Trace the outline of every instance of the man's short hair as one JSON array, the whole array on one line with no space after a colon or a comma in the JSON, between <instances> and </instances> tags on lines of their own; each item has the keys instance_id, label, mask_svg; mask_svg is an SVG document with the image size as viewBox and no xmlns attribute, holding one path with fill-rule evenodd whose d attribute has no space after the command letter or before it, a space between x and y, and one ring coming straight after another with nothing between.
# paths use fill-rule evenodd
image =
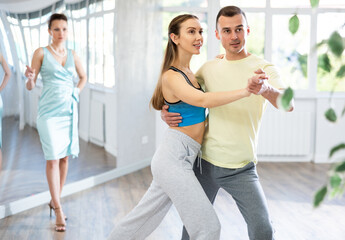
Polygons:
<instances>
[{"instance_id":1,"label":"man's short hair","mask_svg":"<svg viewBox=\"0 0 345 240\"><path fill-rule=\"evenodd\" d=\"M233 17L233 16L241 14L245 19L247 24L248 24L248 22L245 13L239 8L235 6L226 6L219 10L216 20L216 30L217 28L218 21L221 16L229 17Z\"/></svg>"}]
</instances>

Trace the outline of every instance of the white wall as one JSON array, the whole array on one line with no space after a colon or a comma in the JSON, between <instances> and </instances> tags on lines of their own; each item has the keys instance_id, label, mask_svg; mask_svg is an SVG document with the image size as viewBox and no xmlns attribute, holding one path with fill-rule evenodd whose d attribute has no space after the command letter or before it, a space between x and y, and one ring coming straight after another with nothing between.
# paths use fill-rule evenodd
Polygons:
<instances>
[{"instance_id":1,"label":"white wall","mask_svg":"<svg viewBox=\"0 0 345 240\"><path fill-rule=\"evenodd\" d=\"M160 15L156 8L158 1L154 0L140 1L142 0L124 1L119 0L115 3L119 11L116 15L117 29L116 62L117 66L116 71L117 114L118 164L119 167L149 158L151 158L155 149L155 111L149 109L149 102L158 78L162 58L161 35L162 37Z\"/></svg>"}]
</instances>

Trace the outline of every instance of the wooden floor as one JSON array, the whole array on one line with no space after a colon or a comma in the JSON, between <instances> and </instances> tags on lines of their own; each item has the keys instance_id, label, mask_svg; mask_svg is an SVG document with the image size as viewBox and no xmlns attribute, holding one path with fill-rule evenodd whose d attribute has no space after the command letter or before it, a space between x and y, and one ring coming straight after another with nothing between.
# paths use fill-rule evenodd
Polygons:
<instances>
[{"instance_id":1,"label":"wooden floor","mask_svg":"<svg viewBox=\"0 0 345 240\"><path fill-rule=\"evenodd\" d=\"M0 173L0 205L48 190L48 185L46 180L45 169L46 162L42 150L38 134L36 129L26 125L23 131L19 131L19 122L13 117L7 117L3 119L3 146L2 150L3 154L3 168ZM78 158L69 160L69 170L66 183L70 183L79 180L111 170L116 167L116 158L106 152L103 148L87 142L80 140L80 153Z\"/></svg>"},{"instance_id":2,"label":"wooden floor","mask_svg":"<svg viewBox=\"0 0 345 240\"><path fill-rule=\"evenodd\" d=\"M0 239L43 240L57 239L74 240L104 240L115 224L135 206L147 189L152 179L149 167L141 170L63 199L63 208L69 219L66 233L57 233L53 231L55 218L49 219L48 206L38 207L10 217L0 220ZM258 170L263 187L266 194L271 215L276 233L276 240L345 240L345 198L325 202L319 209L312 209L312 197L316 190L324 183L329 165L315 165L311 163L258 163ZM221 190L218 195L214 205L222 226L221 240L248 240L246 226L231 197ZM147 239L152 240L176 240L180 239L182 224L175 209L171 208L168 214L161 224Z\"/></svg>"}]
</instances>

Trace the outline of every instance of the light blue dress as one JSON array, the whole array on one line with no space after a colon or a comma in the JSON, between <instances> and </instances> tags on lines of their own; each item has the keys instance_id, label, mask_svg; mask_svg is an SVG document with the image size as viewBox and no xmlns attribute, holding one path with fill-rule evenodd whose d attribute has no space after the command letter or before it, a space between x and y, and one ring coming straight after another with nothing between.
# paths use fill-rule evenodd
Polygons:
<instances>
[{"instance_id":1,"label":"light blue dress","mask_svg":"<svg viewBox=\"0 0 345 240\"><path fill-rule=\"evenodd\" d=\"M74 157L78 156L79 152L78 123L78 113L79 89L74 86L73 79L76 75L73 53L69 49L67 52L67 59L65 65L63 66L54 58L47 48L44 48L44 56L40 72L42 77L43 87L42 94L40 98L38 106L37 127L44 154L46 160L56 160L71 155Z\"/></svg>"},{"instance_id":2,"label":"light blue dress","mask_svg":"<svg viewBox=\"0 0 345 240\"><path fill-rule=\"evenodd\" d=\"M0 93L0 149L2 149L2 121L3 107L3 103L2 98ZM2 64L1 60L0 62L0 66ZM1 52L0 55L1 57Z\"/></svg>"},{"instance_id":3,"label":"light blue dress","mask_svg":"<svg viewBox=\"0 0 345 240\"><path fill-rule=\"evenodd\" d=\"M3 103L2 98L0 93L0 149L2 149L2 121L3 107Z\"/></svg>"}]
</instances>

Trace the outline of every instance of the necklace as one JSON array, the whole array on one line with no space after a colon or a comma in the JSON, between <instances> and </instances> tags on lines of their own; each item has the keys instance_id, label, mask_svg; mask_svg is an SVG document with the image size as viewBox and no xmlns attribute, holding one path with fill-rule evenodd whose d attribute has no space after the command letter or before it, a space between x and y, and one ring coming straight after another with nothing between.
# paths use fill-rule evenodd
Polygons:
<instances>
[{"instance_id":1,"label":"necklace","mask_svg":"<svg viewBox=\"0 0 345 240\"><path fill-rule=\"evenodd\" d=\"M53 47L50 43L49 46L56 55L63 58L64 57L66 56L66 48L63 48L63 54L58 53Z\"/></svg>"}]
</instances>

